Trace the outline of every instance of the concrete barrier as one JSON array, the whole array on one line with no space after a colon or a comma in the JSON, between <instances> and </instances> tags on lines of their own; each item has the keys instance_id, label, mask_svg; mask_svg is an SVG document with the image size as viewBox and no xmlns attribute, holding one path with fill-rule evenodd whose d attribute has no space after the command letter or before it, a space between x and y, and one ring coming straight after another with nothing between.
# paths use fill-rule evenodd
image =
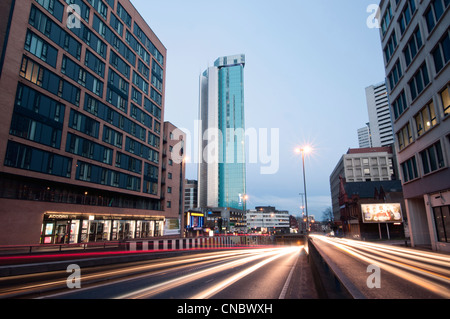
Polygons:
<instances>
[{"instance_id":1,"label":"concrete barrier","mask_svg":"<svg viewBox=\"0 0 450 319\"><path fill-rule=\"evenodd\" d=\"M309 237L307 241L308 253L308 257L316 287L319 294L319 298L324 299L366 299L363 293L356 288L353 284L331 260L327 255L322 252L318 246L315 246L313 241Z\"/></svg>"}]
</instances>

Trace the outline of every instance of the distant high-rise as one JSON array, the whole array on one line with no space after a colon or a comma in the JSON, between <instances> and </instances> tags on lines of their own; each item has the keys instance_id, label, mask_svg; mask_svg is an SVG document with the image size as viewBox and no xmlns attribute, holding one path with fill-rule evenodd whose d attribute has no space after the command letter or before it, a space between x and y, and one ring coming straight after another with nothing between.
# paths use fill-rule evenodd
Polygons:
<instances>
[{"instance_id":1,"label":"distant high-rise","mask_svg":"<svg viewBox=\"0 0 450 319\"><path fill-rule=\"evenodd\" d=\"M382 83L370 86L366 88L366 96L369 119L370 135L370 139L371 145L368 147L384 147L392 145L394 141L391 116L389 105L389 101L385 83L383 81Z\"/></svg>"},{"instance_id":2,"label":"distant high-rise","mask_svg":"<svg viewBox=\"0 0 450 319\"><path fill-rule=\"evenodd\" d=\"M200 90L199 115L201 122L200 130L198 184L199 199L198 203L200 207L230 207L238 209L244 209L244 197L246 190L245 143L244 100L244 77L245 55L235 55L217 58L213 66L204 71L200 77Z\"/></svg>"},{"instance_id":3,"label":"distant high-rise","mask_svg":"<svg viewBox=\"0 0 450 319\"><path fill-rule=\"evenodd\" d=\"M368 148L372 147L371 133L370 128L370 124L366 122L366 126L362 128L358 129L358 138L359 148Z\"/></svg>"}]
</instances>

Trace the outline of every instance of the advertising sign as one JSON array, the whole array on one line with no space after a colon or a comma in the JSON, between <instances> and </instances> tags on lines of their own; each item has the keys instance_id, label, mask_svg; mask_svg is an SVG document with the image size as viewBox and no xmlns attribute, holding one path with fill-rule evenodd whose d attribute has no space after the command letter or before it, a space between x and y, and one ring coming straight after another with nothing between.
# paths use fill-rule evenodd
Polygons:
<instances>
[{"instance_id":1,"label":"advertising sign","mask_svg":"<svg viewBox=\"0 0 450 319\"><path fill-rule=\"evenodd\" d=\"M403 220L401 208L401 205L398 203L391 204L384 203L380 204L365 204L361 205L362 217L364 223L389 223L402 222Z\"/></svg>"}]
</instances>

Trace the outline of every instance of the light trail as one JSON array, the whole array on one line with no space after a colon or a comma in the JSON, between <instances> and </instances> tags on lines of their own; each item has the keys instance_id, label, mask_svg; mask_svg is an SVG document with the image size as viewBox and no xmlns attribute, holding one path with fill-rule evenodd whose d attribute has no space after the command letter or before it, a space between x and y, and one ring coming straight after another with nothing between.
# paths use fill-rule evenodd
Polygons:
<instances>
[{"instance_id":1,"label":"light trail","mask_svg":"<svg viewBox=\"0 0 450 319\"><path fill-rule=\"evenodd\" d=\"M397 276L431 291L445 298L450 298L450 277L448 277L450 266L450 258L444 255L439 255L435 253L420 252L383 245L361 242L345 239L336 239L318 235L311 235L312 238L326 242L355 257L369 264L373 264Z\"/></svg>"},{"instance_id":2,"label":"light trail","mask_svg":"<svg viewBox=\"0 0 450 319\"><path fill-rule=\"evenodd\" d=\"M292 249L274 248L272 249L259 250L260 253L256 255L244 258L221 265L216 266L173 279L163 282L116 297L115 299L138 299L149 298L167 291L211 275L213 275L219 272L228 270L262 258L269 258L258 264L260 267L288 253L292 253ZM225 282L222 282L221 289L224 289ZM197 299L200 297L195 295L193 299ZM231 284L227 278L227 285ZM215 294L220 290L217 288ZM232 277L236 280L236 275ZM212 295L211 291L208 296Z\"/></svg>"},{"instance_id":3,"label":"light trail","mask_svg":"<svg viewBox=\"0 0 450 319\"><path fill-rule=\"evenodd\" d=\"M190 299L207 299L216 294L237 281L257 270L267 264L287 254L290 254L295 252L299 252L298 246L297 248L284 249L277 254L257 264L245 269L229 278L228 278L208 289L202 292L191 297ZM303 248L301 246L300 250Z\"/></svg>"},{"instance_id":4,"label":"light trail","mask_svg":"<svg viewBox=\"0 0 450 319\"><path fill-rule=\"evenodd\" d=\"M132 274L147 273L145 276L149 276L147 272L161 268L173 267L170 270L174 270L182 268L194 263L200 265L211 262L215 260L226 260L235 258L241 255L252 255L259 254L259 252L251 249L244 249L242 250L230 251L213 253L196 255L195 257L170 259L153 260L151 264L138 266L134 266L108 271L103 271L98 273L83 275L81 278L82 285L103 280L109 280L120 277L127 276ZM64 271L52 272L54 274L62 274L64 279L53 280L46 282L42 282L38 283L21 285L20 287L13 287L0 289L0 297L10 297L11 295L23 293L31 293L55 287L67 288L67 273ZM0 283L13 279L30 280L30 278L38 276L39 275L34 274L32 275L25 275L10 277L6 277L0 278Z\"/></svg>"}]
</instances>

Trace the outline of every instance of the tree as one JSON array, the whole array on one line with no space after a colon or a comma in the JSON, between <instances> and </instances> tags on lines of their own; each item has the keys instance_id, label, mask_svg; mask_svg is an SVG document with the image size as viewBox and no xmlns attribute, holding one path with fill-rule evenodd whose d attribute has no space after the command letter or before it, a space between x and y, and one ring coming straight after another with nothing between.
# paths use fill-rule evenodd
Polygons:
<instances>
[{"instance_id":1,"label":"tree","mask_svg":"<svg viewBox=\"0 0 450 319\"><path fill-rule=\"evenodd\" d=\"M327 222L333 222L334 220L334 215L331 207L327 207L322 213L322 221Z\"/></svg>"}]
</instances>

